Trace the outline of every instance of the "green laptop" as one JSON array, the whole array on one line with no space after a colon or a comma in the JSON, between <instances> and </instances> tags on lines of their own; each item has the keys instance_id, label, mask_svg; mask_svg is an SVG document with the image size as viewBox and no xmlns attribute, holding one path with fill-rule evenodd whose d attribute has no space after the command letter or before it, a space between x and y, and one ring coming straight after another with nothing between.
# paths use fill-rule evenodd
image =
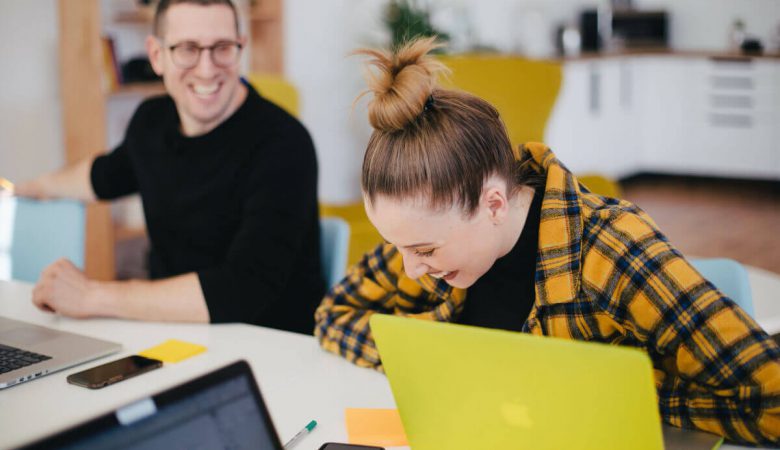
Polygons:
<instances>
[{"instance_id":1,"label":"green laptop","mask_svg":"<svg viewBox=\"0 0 780 450\"><path fill-rule=\"evenodd\" d=\"M537 449L664 449L664 443L650 358L638 349L531 335L520 333L376 314L369 321L412 450ZM681 438L689 448L717 449L723 439L706 433L686 434Z\"/></svg>"}]
</instances>

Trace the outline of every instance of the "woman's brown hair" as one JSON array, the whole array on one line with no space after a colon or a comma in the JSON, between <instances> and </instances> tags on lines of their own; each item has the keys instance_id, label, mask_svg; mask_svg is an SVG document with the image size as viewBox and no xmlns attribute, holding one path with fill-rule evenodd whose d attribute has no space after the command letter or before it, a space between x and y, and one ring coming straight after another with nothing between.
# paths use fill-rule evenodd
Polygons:
<instances>
[{"instance_id":1,"label":"woman's brown hair","mask_svg":"<svg viewBox=\"0 0 780 450\"><path fill-rule=\"evenodd\" d=\"M368 91L374 95L368 104L369 120L374 130L370 138L363 163L361 184L364 193L372 203L378 194L401 199L424 197L428 199L429 206L436 209L446 209L457 203L468 217L477 210L484 182L494 173L506 180L509 195L524 183L519 164L515 159L505 128L496 109L487 102L469 93L437 87L437 78L448 71L446 66L429 55L430 51L438 47L434 37L413 40L393 51L362 49L355 54L368 56Z\"/></svg>"}]
</instances>

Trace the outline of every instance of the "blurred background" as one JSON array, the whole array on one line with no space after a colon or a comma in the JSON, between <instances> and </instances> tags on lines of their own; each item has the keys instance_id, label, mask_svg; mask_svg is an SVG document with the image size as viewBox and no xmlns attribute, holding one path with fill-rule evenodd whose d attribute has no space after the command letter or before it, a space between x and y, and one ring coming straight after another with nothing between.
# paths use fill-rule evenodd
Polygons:
<instances>
[{"instance_id":1,"label":"blurred background","mask_svg":"<svg viewBox=\"0 0 780 450\"><path fill-rule=\"evenodd\" d=\"M499 107L514 144L534 139L546 142L563 162L594 191L631 200L647 211L683 253L701 257L727 257L780 275L780 80L780 3L776 0L436 0L424 1L296 0L241 0L241 30L250 37L241 67L249 80L264 94L297 115L313 135L320 163L320 195L323 214L347 217L352 227L351 262L379 240L362 212L358 173L370 131L363 102L352 103L364 87L360 61L347 54L360 46L387 46L415 34L436 34L449 43L442 57L455 71L449 83L484 97ZM145 97L165 92L146 62L142 41L150 29L153 4L137 0L2 0L0 8L0 144L0 175L15 181L25 179L119 144L132 112ZM90 216L91 223L101 224L99 253L88 258L104 258L102 278L144 276L146 243L139 200L129 199Z\"/></svg>"}]
</instances>

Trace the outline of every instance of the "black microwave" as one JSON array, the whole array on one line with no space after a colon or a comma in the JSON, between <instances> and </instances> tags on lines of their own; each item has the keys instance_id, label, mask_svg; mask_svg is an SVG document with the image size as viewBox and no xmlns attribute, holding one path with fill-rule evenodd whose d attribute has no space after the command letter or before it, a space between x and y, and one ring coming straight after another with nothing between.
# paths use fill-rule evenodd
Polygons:
<instances>
[{"instance_id":1,"label":"black microwave","mask_svg":"<svg viewBox=\"0 0 780 450\"><path fill-rule=\"evenodd\" d=\"M613 11L611 22L611 35L613 39L620 39L626 48L668 47L669 39L669 25L668 16L665 11L629 11Z\"/></svg>"}]
</instances>

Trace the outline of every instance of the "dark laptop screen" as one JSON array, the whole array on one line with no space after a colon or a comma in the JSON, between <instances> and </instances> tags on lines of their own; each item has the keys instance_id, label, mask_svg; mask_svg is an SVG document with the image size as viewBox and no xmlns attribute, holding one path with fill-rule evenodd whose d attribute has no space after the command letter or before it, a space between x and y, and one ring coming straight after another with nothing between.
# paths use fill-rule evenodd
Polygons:
<instances>
[{"instance_id":1,"label":"dark laptop screen","mask_svg":"<svg viewBox=\"0 0 780 450\"><path fill-rule=\"evenodd\" d=\"M151 398L144 400L39 443L30 448L127 449L146 449L150 450L178 448L187 449L214 449L219 448L277 450L281 447L248 365L242 361Z\"/></svg>"}]
</instances>

